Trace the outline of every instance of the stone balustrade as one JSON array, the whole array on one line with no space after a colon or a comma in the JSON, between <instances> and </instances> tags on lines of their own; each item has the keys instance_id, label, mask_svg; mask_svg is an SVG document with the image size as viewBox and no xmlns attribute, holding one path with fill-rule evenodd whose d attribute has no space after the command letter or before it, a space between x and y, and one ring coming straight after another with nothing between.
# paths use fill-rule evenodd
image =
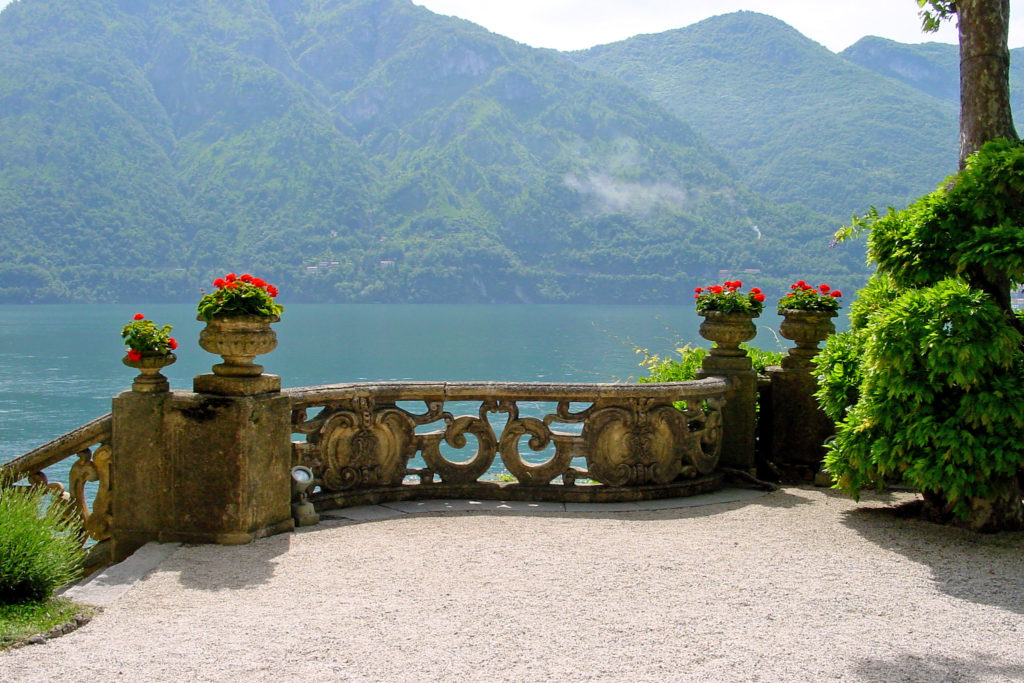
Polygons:
<instances>
[{"instance_id":1,"label":"stone balustrade","mask_svg":"<svg viewBox=\"0 0 1024 683\"><path fill-rule=\"evenodd\" d=\"M29 486L44 486L56 497L70 502L72 513L79 517L84 533L82 540L104 541L110 537L112 523L110 474L112 429L112 414L106 414L31 451L0 466L0 471L13 485L25 480ZM78 458L70 467L67 489L61 482L50 480L44 470L71 458ZM90 505L86 491L86 482L96 482L95 493Z\"/></svg>"},{"instance_id":2,"label":"stone balustrade","mask_svg":"<svg viewBox=\"0 0 1024 683\"><path fill-rule=\"evenodd\" d=\"M721 377L695 381L641 385L480 382L343 384L285 390L292 403L292 431L305 439L292 442L293 465L306 465L313 471L318 490L311 498L318 509L389 500L471 497L493 499L597 501L638 499L692 494L718 487L722 475L716 472L722 441L721 409L730 383ZM551 404L542 418L521 415L521 402ZM512 481L497 483L489 473L498 457ZM522 453L524 439L530 451L549 451L543 462L532 462ZM455 460L445 456L443 445L454 451L473 450L466 457ZM472 414L455 415L448 406L468 404ZM410 462L418 455L423 467L410 468ZM402 403L423 407L419 411Z\"/></svg>"},{"instance_id":3,"label":"stone balustrade","mask_svg":"<svg viewBox=\"0 0 1024 683\"><path fill-rule=\"evenodd\" d=\"M163 384L139 382L113 399L114 411L0 467L8 482L43 485L71 501L89 539L110 540L108 558L121 559L147 541L242 543L316 521L317 512L343 506L429 498L450 498L582 502L630 501L695 494L720 487L725 471L747 480L756 471L755 428L758 380L745 353L719 329L730 320L714 320L707 335L718 344L705 359L696 381L632 384L578 384L494 382L398 382L338 384L280 390L280 380L248 362L240 373L236 352L224 354L229 371L197 376L192 391L172 391ZM804 457L813 476L826 430L805 428L820 412L812 400L815 384L808 360L817 349L801 338L799 362L772 371L771 425L761 424L761 454L773 453L775 471L785 473ZM79 459L71 466L68 487L49 481L43 470L72 456ZM296 480L299 465L312 472L311 489ZM85 482L96 482L94 500L86 501Z\"/></svg>"}]
</instances>

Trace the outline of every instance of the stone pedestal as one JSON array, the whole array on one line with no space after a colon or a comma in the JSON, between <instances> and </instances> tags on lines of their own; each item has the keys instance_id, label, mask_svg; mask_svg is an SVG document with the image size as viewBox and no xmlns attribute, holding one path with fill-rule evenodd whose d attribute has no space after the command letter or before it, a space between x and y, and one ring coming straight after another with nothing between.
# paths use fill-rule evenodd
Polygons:
<instances>
[{"instance_id":1,"label":"stone pedestal","mask_svg":"<svg viewBox=\"0 0 1024 683\"><path fill-rule=\"evenodd\" d=\"M785 319L780 327L780 335L797 343L782 360L781 366L767 369L772 383L772 461L785 481L820 481L818 477L826 450L824 444L834 433L834 424L820 408L813 394L818 390L813 361L820 351L818 344L836 331L831 319L838 315L832 311L787 310L781 311Z\"/></svg>"},{"instance_id":2,"label":"stone pedestal","mask_svg":"<svg viewBox=\"0 0 1024 683\"><path fill-rule=\"evenodd\" d=\"M113 553L116 561L148 541L237 544L293 528L290 505L290 399L276 392L231 397L178 391L160 394L125 392L113 399L113 450L111 474L114 512Z\"/></svg>"},{"instance_id":3,"label":"stone pedestal","mask_svg":"<svg viewBox=\"0 0 1024 683\"><path fill-rule=\"evenodd\" d=\"M738 345L754 338L757 331L752 319L757 315L716 311L709 311L701 314L705 319L698 330L701 336L715 343L703 360L701 370L696 373L697 378L719 376L729 378L731 384L722 413L723 436L720 462L721 466L744 471L752 475L756 473L755 447L756 443L755 430L757 391L757 376L747 352Z\"/></svg>"},{"instance_id":4,"label":"stone pedestal","mask_svg":"<svg viewBox=\"0 0 1024 683\"><path fill-rule=\"evenodd\" d=\"M789 368L774 366L767 369L772 385L772 461L785 481L813 481L820 469L826 450L824 444L834 433L834 424L820 408L814 395L818 388L816 380L807 367Z\"/></svg>"},{"instance_id":5,"label":"stone pedestal","mask_svg":"<svg viewBox=\"0 0 1024 683\"><path fill-rule=\"evenodd\" d=\"M756 474L755 448L755 430L757 391L757 373L753 370L750 359L745 354L740 357L727 357L711 355L705 356L701 369L696 374L698 379L714 376L727 377L731 383L729 392L722 411L723 436L719 465Z\"/></svg>"}]
</instances>

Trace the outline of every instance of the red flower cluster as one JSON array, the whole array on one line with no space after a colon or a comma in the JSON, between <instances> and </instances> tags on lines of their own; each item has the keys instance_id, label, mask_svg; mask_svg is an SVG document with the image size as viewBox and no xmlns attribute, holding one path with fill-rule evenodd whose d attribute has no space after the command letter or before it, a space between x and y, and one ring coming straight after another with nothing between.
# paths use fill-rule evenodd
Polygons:
<instances>
[{"instance_id":1,"label":"red flower cluster","mask_svg":"<svg viewBox=\"0 0 1024 683\"><path fill-rule=\"evenodd\" d=\"M219 289L236 289L246 284L265 291L271 297L275 297L279 294L276 287L259 278L254 277L249 274L244 274L239 277L234 273L229 273L223 278L218 278L214 280L212 284Z\"/></svg>"},{"instance_id":2,"label":"red flower cluster","mask_svg":"<svg viewBox=\"0 0 1024 683\"><path fill-rule=\"evenodd\" d=\"M137 313L133 315L133 320L142 320L146 317L141 313Z\"/></svg>"},{"instance_id":3,"label":"red flower cluster","mask_svg":"<svg viewBox=\"0 0 1024 683\"><path fill-rule=\"evenodd\" d=\"M809 285L804 280L800 280L791 285L792 292L788 293L786 297L792 297L796 296L798 292L812 291L815 289ZM832 289L828 284L820 284L817 289L822 295L827 295L837 299L842 296L841 291Z\"/></svg>"},{"instance_id":4,"label":"red flower cluster","mask_svg":"<svg viewBox=\"0 0 1024 683\"><path fill-rule=\"evenodd\" d=\"M706 287L698 287L694 289L697 311L702 314L709 311L740 312L756 315L761 312L765 296L759 288L753 287L745 294L739 291L743 284L740 280L726 281L721 285L713 285Z\"/></svg>"},{"instance_id":5,"label":"red flower cluster","mask_svg":"<svg viewBox=\"0 0 1024 683\"><path fill-rule=\"evenodd\" d=\"M127 354L128 359L132 361L140 361L142 358L142 354L139 350L130 349Z\"/></svg>"}]
</instances>

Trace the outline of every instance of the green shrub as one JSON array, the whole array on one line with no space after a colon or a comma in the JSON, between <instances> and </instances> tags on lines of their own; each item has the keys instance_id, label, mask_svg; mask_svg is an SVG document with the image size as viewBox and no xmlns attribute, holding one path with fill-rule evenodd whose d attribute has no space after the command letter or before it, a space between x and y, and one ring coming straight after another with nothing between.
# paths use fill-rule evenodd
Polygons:
<instances>
[{"instance_id":1,"label":"green shrub","mask_svg":"<svg viewBox=\"0 0 1024 683\"><path fill-rule=\"evenodd\" d=\"M79 573L84 554L81 544L81 530L76 518L68 513L68 504L55 499L41 487L11 486L9 482L0 481L0 605L46 600L57 588L75 579Z\"/></svg>"},{"instance_id":2,"label":"green shrub","mask_svg":"<svg viewBox=\"0 0 1024 683\"><path fill-rule=\"evenodd\" d=\"M976 530L990 531L1019 527L1024 519L1019 474L1024 472L1024 325L994 294L999 277L1012 286L1024 281L1024 146L1000 140L986 145L968 160L965 170L904 210L880 215L874 210L848 232L870 228L868 255L879 268L851 308L849 332L831 337L816 361L820 404L838 426L824 461L838 488L857 498L860 490L896 478L920 490L936 519L954 515Z\"/></svg>"},{"instance_id":3,"label":"green shrub","mask_svg":"<svg viewBox=\"0 0 1024 683\"><path fill-rule=\"evenodd\" d=\"M656 354L650 354L647 349L636 348L635 352L644 356L639 365L648 372L648 376L637 378L640 383L688 381L696 379L696 374L709 350L699 347L693 347L689 344L676 349L680 359L663 358ZM760 349L744 343L739 348L746 350L755 371L760 374L764 373L768 366L779 364L784 356L782 352Z\"/></svg>"}]
</instances>

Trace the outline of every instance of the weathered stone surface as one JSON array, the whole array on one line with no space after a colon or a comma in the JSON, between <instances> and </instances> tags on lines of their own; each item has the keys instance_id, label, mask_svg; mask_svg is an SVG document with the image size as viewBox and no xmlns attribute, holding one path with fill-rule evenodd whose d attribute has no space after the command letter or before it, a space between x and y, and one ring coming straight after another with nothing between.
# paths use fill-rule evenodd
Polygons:
<instances>
[{"instance_id":1,"label":"weathered stone surface","mask_svg":"<svg viewBox=\"0 0 1024 683\"><path fill-rule=\"evenodd\" d=\"M825 452L825 443L834 433L834 424L820 408L813 395L817 389L817 383L806 367L786 368L775 366L767 369L772 382L772 403L773 425L771 458L783 479L787 481L813 481L820 469Z\"/></svg>"},{"instance_id":2,"label":"weathered stone surface","mask_svg":"<svg viewBox=\"0 0 1024 683\"><path fill-rule=\"evenodd\" d=\"M252 396L269 393L279 392L281 388L280 377L276 375L264 374L253 376L225 376L207 373L195 376L193 380L193 388L196 393L210 394L226 396Z\"/></svg>"},{"instance_id":3,"label":"weathered stone surface","mask_svg":"<svg viewBox=\"0 0 1024 683\"><path fill-rule=\"evenodd\" d=\"M404 387L375 384L287 390L293 401L293 430L307 439L293 443L293 461L309 466L322 490L337 491L401 485L408 474L419 475L423 484L433 484L438 476L445 485L471 484L487 472L499 455L506 468L523 486L546 486L560 477L569 487L578 479L592 479L611 487L669 483L678 478L689 479L714 471L721 441L720 408L728 384L719 378L695 382L637 385L577 385L501 383L468 383ZM551 401L556 407L541 419L519 415L518 401ZM444 395L462 401L479 401L478 414L457 416L445 411ZM460 450L468 445L467 436L473 436L477 449L466 458L451 460L442 455L441 443ZM533 452L553 446L555 453L543 462L525 458L520 451L524 440ZM398 405L394 398L424 402L423 413L416 413ZM419 452L427 467L409 471L408 462ZM497 436L491 423L492 414L505 423ZM429 432L416 432L419 427L434 424L440 428ZM575 459L585 460L587 469L571 466ZM309 409L320 409L313 419L305 416ZM429 397L415 394L424 388ZM580 424L582 429L565 426Z\"/></svg>"},{"instance_id":4,"label":"weathered stone surface","mask_svg":"<svg viewBox=\"0 0 1024 683\"><path fill-rule=\"evenodd\" d=\"M114 493L114 556L118 559L147 541L211 542L228 544L248 542L261 536L293 528L290 506L290 399L280 394L234 397L178 392L160 395L125 392L114 399L114 450L112 474Z\"/></svg>"},{"instance_id":5,"label":"weathered stone surface","mask_svg":"<svg viewBox=\"0 0 1024 683\"><path fill-rule=\"evenodd\" d=\"M454 485L403 485L395 487L380 487L347 491L317 493L311 499L318 511L362 505L375 505L388 502L446 499L595 503L608 502L629 502L690 496L717 490L722 486L723 474L717 472L710 475L658 485L618 487L596 485L576 486L528 486L512 483L488 482Z\"/></svg>"}]
</instances>

